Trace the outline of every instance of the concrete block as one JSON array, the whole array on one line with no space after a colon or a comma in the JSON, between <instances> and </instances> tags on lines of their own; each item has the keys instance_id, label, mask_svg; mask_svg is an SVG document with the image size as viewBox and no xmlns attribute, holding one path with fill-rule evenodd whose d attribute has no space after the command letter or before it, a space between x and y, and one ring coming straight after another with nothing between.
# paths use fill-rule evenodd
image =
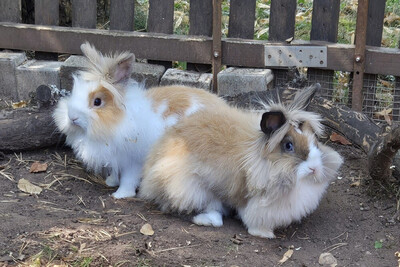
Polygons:
<instances>
[{"instance_id":1,"label":"concrete block","mask_svg":"<svg viewBox=\"0 0 400 267\"><path fill-rule=\"evenodd\" d=\"M138 82L144 82L146 88L150 88L152 87L159 86L161 78L163 75L165 71L165 67L161 65L149 64L137 62L133 64L133 69L131 77Z\"/></svg>"},{"instance_id":2,"label":"concrete block","mask_svg":"<svg viewBox=\"0 0 400 267\"><path fill-rule=\"evenodd\" d=\"M35 92L37 87L40 85L54 85L60 88L60 82L59 73L62 63L63 62L51 61L47 61L29 60L24 64L16 68L17 87L18 93L18 100L26 100L30 98L30 93Z\"/></svg>"},{"instance_id":3,"label":"concrete block","mask_svg":"<svg viewBox=\"0 0 400 267\"><path fill-rule=\"evenodd\" d=\"M241 93L253 91L263 91L268 89L272 87L273 77L272 71L269 69L258 69L240 68L230 67L218 73L218 95L225 95L234 96Z\"/></svg>"},{"instance_id":4,"label":"concrete block","mask_svg":"<svg viewBox=\"0 0 400 267\"><path fill-rule=\"evenodd\" d=\"M174 85L178 84L183 85L199 88L205 89L211 91L212 89L212 73L201 73L189 71L175 69L169 68L165 73L161 79L160 85Z\"/></svg>"},{"instance_id":5,"label":"concrete block","mask_svg":"<svg viewBox=\"0 0 400 267\"><path fill-rule=\"evenodd\" d=\"M0 52L0 99L12 101L17 101L18 99L17 82L15 72L15 68L27 60L25 53L4 52Z\"/></svg>"},{"instance_id":6,"label":"concrete block","mask_svg":"<svg viewBox=\"0 0 400 267\"><path fill-rule=\"evenodd\" d=\"M69 91L71 91L73 86L73 81L72 74L73 74L78 71L83 69L86 65L86 58L82 56L78 56L72 55L67 60L62 63L60 70L60 87L61 89L65 89Z\"/></svg>"}]
</instances>

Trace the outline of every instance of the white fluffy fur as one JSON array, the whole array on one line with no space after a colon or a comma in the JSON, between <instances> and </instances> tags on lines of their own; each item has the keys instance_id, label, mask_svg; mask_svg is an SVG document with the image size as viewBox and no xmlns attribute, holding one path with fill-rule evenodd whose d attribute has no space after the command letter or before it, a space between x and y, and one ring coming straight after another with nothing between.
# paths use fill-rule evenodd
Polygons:
<instances>
[{"instance_id":1,"label":"white fluffy fur","mask_svg":"<svg viewBox=\"0 0 400 267\"><path fill-rule=\"evenodd\" d=\"M197 95L204 93L197 89L180 87L176 88L168 88L152 94L130 78L132 64L134 60L134 55L127 52L110 56L104 56L87 43L80 47L88 60L87 69L73 76L74 84L71 95L60 100L53 116L58 129L66 135L66 143L72 147L77 157L82 160L88 169L99 172L105 167L112 172L105 182L110 186L119 186L118 190L112 195L116 198L135 197L136 189L139 184L143 165L149 150L164 132L166 127L174 125L182 115L172 113L165 116L164 112L169 109L174 109L173 104L169 105L172 100L168 99L170 94L179 95L190 100L186 111L180 112L184 115L195 112L206 105L207 101L198 100ZM89 95L100 87L105 88L112 94L115 105L115 111L106 125L101 125L96 109L89 105ZM166 100L159 105L152 100L151 94ZM217 102L222 100L215 97ZM122 116L120 111L116 109L122 110Z\"/></svg>"},{"instance_id":2,"label":"white fluffy fur","mask_svg":"<svg viewBox=\"0 0 400 267\"><path fill-rule=\"evenodd\" d=\"M261 113L243 111L224 105L214 109L201 110L181 121L167 131L150 153L145 165L143 178L139 192L141 197L154 201L165 211L190 212L198 213L193 219L194 223L201 225L221 226L225 205L237 209L239 215L246 226L250 234L267 238L274 238L274 228L299 220L317 208L321 198L343 162L341 156L331 148L317 142L316 135L323 134L319 115L303 110L315 90L309 89L301 92L296 98L294 103L287 107L279 103L271 103L265 106L267 111L279 111L285 115L286 122L269 137L260 130ZM293 153L283 151L282 146L287 138L292 141L295 149Z\"/></svg>"}]
</instances>

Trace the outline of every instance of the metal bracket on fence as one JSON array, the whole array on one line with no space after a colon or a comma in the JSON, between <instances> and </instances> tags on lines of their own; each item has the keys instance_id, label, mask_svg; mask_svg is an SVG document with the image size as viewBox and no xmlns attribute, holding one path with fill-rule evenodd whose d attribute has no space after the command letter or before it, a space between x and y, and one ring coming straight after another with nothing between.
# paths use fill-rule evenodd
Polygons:
<instances>
[{"instance_id":1,"label":"metal bracket on fence","mask_svg":"<svg viewBox=\"0 0 400 267\"><path fill-rule=\"evenodd\" d=\"M265 45L265 66L270 67L317 67L315 68L327 67L327 47L323 46L273 46Z\"/></svg>"}]
</instances>

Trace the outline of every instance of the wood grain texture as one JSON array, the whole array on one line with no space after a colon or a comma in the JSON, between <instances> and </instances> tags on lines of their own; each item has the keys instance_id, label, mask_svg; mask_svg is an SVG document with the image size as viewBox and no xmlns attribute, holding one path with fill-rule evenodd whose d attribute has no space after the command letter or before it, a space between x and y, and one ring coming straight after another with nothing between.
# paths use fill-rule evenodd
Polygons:
<instances>
[{"instance_id":1,"label":"wood grain texture","mask_svg":"<svg viewBox=\"0 0 400 267\"><path fill-rule=\"evenodd\" d=\"M212 19L213 15L212 0L190 0L189 24L189 34L193 35L212 36ZM187 70L190 70L204 73L205 72L210 72L212 68L210 64L194 64L187 62Z\"/></svg>"},{"instance_id":2,"label":"wood grain texture","mask_svg":"<svg viewBox=\"0 0 400 267\"><path fill-rule=\"evenodd\" d=\"M95 0L72 0L72 26L74 27L89 28L96 28L97 18L97 1Z\"/></svg>"},{"instance_id":3,"label":"wood grain texture","mask_svg":"<svg viewBox=\"0 0 400 267\"><path fill-rule=\"evenodd\" d=\"M228 31L228 37L234 38L253 39L254 37L254 28L255 16L256 0L231 0L230 3L229 26Z\"/></svg>"},{"instance_id":4,"label":"wood grain texture","mask_svg":"<svg viewBox=\"0 0 400 267\"><path fill-rule=\"evenodd\" d=\"M114 0L110 2L110 29L112 30L116 30L133 31L134 29L134 16L135 0Z\"/></svg>"},{"instance_id":5,"label":"wood grain texture","mask_svg":"<svg viewBox=\"0 0 400 267\"><path fill-rule=\"evenodd\" d=\"M339 19L340 4L340 0L320 0L318 1L313 1L312 22L310 37L310 40L315 40L331 42L336 43L337 39ZM333 92L334 82L334 72L330 70L324 70L312 68L307 69L307 75L309 83L319 82L321 85L321 90L317 94L331 100Z\"/></svg>"},{"instance_id":6,"label":"wood grain texture","mask_svg":"<svg viewBox=\"0 0 400 267\"><path fill-rule=\"evenodd\" d=\"M92 43L103 52L115 52L115 43L118 43L120 51L129 50L136 54L138 58L145 58L157 60L173 60L207 64L211 64L212 37L200 37L171 35L151 33L114 31L95 29L80 29L52 26L41 26L35 25L0 22L0 48L41 51L60 53L81 54L79 47L84 39ZM222 38L222 64L249 67L265 67L264 52L266 45L283 45L280 43L255 40L244 40L229 38ZM400 76L400 49L391 48L367 47L365 71L368 73ZM323 45L327 47L328 66L324 69L348 71L353 71L354 45L333 44L317 41L296 43L291 45ZM51 40L64 40L61 42L55 42Z\"/></svg>"},{"instance_id":7,"label":"wood grain texture","mask_svg":"<svg viewBox=\"0 0 400 267\"><path fill-rule=\"evenodd\" d=\"M46 25L58 25L59 23L59 5L58 1L50 0L35 0L35 24Z\"/></svg>"},{"instance_id":8,"label":"wood grain texture","mask_svg":"<svg viewBox=\"0 0 400 267\"><path fill-rule=\"evenodd\" d=\"M149 0L149 9L148 24L147 31L150 32L160 33L164 33L173 34L173 26L174 4L174 0Z\"/></svg>"},{"instance_id":9,"label":"wood grain texture","mask_svg":"<svg viewBox=\"0 0 400 267\"><path fill-rule=\"evenodd\" d=\"M297 4L297 0L271 0L270 15L269 38L270 41L284 41L289 38L294 37L295 29L295 19Z\"/></svg>"},{"instance_id":10,"label":"wood grain texture","mask_svg":"<svg viewBox=\"0 0 400 267\"><path fill-rule=\"evenodd\" d=\"M1 0L0 3L0 21L9 22L17 22L15 23L21 22L22 18L21 17L21 9L22 5L21 4L21 0Z\"/></svg>"},{"instance_id":11,"label":"wood grain texture","mask_svg":"<svg viewBox=\"0 0 400 267\"><path fill-rule=\"evenodd\" d=\"M174 4L174 0L149 0L149 13L147 27L148 32L160 33L173 34L173 26ZM166 69L172 67L172 62L148 60L149 63L154 64L163 65Z\"/></svg>"}]
</instances>

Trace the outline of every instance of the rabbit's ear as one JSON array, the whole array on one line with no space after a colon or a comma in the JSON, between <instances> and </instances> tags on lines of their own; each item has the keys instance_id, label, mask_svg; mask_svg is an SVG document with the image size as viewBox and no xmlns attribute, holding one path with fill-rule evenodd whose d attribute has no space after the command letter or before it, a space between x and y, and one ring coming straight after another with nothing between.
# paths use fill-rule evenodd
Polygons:
<instances>
[{"instance_id":1,"label":"rabbit's ear","mask_svg":"<svg viewBox=\"0 0 400 267\"><path fill-rule=\"evenodd\" d=\"M322 87L319 83L315 83L309 87L302 90L297 93L296 94L294 99L289 108L289 109L294 110L306 110L317 90L318 90Z\"/></svg>"},{"instance_id":2,"label":"rabbit's ear","mask_svg":"<svg viewBox=\"0 0 400 267\"><path fill-rule=\"evenodd\" d=\"M88 42L84 42L80 47L83 54L89 61L91 63L96 66L97 65L102 63L103 57L102 53L96 50L97 49Z\"/></svg>"},{"instance_id":3,"label":"rabbit's ear","mask_svg":"<svg viewBox=\"0 0 400 267\"><path fill-rule=\"evenodd\" d=\"M269 136L274 132L280 128L286 121L285 115L282 112L278 111L272 111L268 112L265 112L262 116L261 123L260 121L261 130L268 136Z\"/></svg>"},{"instance_id":4,"label":"rabbit's ear","mask_svg":"<svg viewBox=\"0 0 400 267\"><path fill-rule=\"evenodd\" d=\"M113 83L120 83L125 81L130 78L132 72L133 64L135 60L135 58L134 54L126 52L120 54L115 57L115 65L110 68L110 73L109 73L112 79Z\"/></svg>"}]
</instances>

